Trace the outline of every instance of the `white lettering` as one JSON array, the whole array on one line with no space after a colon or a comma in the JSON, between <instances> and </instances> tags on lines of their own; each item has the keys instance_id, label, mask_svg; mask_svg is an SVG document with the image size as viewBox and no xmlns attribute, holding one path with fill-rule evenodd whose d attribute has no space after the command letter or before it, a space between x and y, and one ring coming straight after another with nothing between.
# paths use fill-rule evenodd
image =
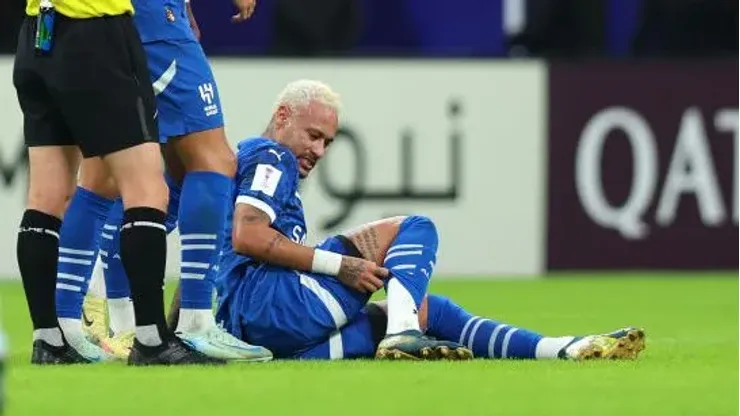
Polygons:
<instances>
[{"instance_id":1,"label":"white lettering","mask_svg":"<svg viewBox=\"0 0 740 416\"><path fill-rule=\"evenodd\" d=\"M688 108L683 115L666 179L658 204L656 215L656 222L663 226L671 225L676 218L678 206L682 195L688 193L695 193L700 216L704 224L708 226L716 226L722 223L726 216L721 193L707 139L706 133L700 111L696 108Z\"/></svg>"},{"instance_id":2,"label":"white lettering","mask_svg":"<svg viewBox=\"0 0 740 416\"><path fill-rule=\"evenodd\" d=\"M632 239L644 238L649 230L642 217L649 207L656 186L658 165L657 150L653 134L647 122L634 110L623 107L613 107L601 111L589 120L581 135L576 155L576 188L581 202L586 212L593 221L602 226L618 230L625 238ZM605 196L601 180L601 170L604 144L609 133L616 129L624 131L631 145L634 164L631 187L628 199L619 207L610 205Z\"/></svg>"},{"instance_id":3,"label":"white lettering","mask_svg":"<svg viewBox=\"0 0 740 416\"><path fill-rule=\"evenodd\" d=\"M720 109L715 115L714 124L718 131L723 132L731 132L733 135L734 142L733 157L733 181L732 183L733 193L732 197L733 201L733 220L735 224L738 224L738 153L738 138L739 134L738 121L738 108L733 109Z\"/></svg>"},{"instance_id":4,"label":"white lettering","mask_svg":"<svg viewBox=\"0 0 740 416\"><path fill-rule=\"evenodd\" d=\"M303 245L305 245L306 237L306 235L300 225L295 225L292 232L292 240L296 243Z\"/></svg>"}]
</instances>

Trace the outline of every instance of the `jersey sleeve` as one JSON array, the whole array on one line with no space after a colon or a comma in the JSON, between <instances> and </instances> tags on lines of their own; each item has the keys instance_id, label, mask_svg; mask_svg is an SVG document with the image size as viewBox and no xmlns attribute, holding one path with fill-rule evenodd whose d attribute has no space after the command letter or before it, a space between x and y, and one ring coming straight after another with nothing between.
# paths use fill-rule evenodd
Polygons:
<instances>
[{"instance_id":1,"label":"jersey sleeve","mask_svg":"<svg viewBox=\"0 0 740 416\"><path fill-rule=\"evenodd\" d=\"M298 175L298 170L294 159L289 156L285 151L280 151L271 148L262 150L244 163L239 165L239 188L235 204L248 204L266 213L269 217L271 224L278 217L296 190Z\"/></svg>"}]
</instances>

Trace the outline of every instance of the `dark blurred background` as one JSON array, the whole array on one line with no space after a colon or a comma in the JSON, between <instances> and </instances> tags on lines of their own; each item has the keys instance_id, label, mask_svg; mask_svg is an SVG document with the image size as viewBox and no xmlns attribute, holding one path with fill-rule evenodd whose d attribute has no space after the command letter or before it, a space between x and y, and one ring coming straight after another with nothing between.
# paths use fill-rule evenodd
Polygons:
<instances>
[{"instance_id":1,"label":"dark blurred background","mask_svg":"<svg viewBox=\"0 0 740 416\"><path fill-rule=\"evenodd\" d=\"M253 21L238 26L228 22L233 10L230 0L191 0L203 37L201 42L209 55L258 56L492 57L522 56L570 58L589 57L618 58L639 56L668 57L736 56L738 49L738 0L403 0L259 0ZM25 0L0 0L0 52L12 53L25 4Z\"/></svg>"}]
</instances>

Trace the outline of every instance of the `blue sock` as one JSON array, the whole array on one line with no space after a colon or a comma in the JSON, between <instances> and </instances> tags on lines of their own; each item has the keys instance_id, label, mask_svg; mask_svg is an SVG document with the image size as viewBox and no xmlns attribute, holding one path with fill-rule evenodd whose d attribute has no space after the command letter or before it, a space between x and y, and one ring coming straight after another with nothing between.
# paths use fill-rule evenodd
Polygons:
<instances>
[{"instance_id":1,"label":"blue sock","mask_svg":"<svg viewBox=\"0 0 740 416\"><path fill-rule=\"evenodd\" d=\"M165 225L167 229L167 234L170 234L177 226L179 211L181 188L179 184L172 178L169 175L165 174L165 178L169 189L169 201L166 221Z\"/></svg>"},{"instance_id":2,"label":"blue sock","mask_svg":"<svg viewBox=\"0 0 740 416\"><path fill-rule=\"evenodd\" d=\"M399 231L387 252L383 265L390 271L391 277L387 280L386 289L388 296L388 319L387 334L394 334L410 330L419 330L418 315L418 309L426 293L430 278L435 264L438 245L438 236L435 225L430 219L420 216L409 216L400 225Z\"/></svg>"},{"instance_id":3,"label":"blue sock","mask_svg":"<svg viewBox=\"0 0 740 416\"><path fill-rule=\"evenodd\" d=\"M434 295L428 295L428 324L427 333L439 339L457 342L472 350L476 358L508 358L531 359L536 358L537 344L544 338L536 333L488 319L472 315L446 297Z\"/></svg>"},{"instance_id":4,"label":"blue sock","mask_svg":"<svg viewBox=\"0 0 740 416\"><path fill-rule=\"evenodd\" d=\"M438 235L435 226L431 220L422 216L409 216L400 225L398 234L387 251L383 266L389 269L391 275L399 281L410 293L418 307L426 294L429 282L436 260L436 255L438 247Z\"/></svg>"},{"instance_id":5,"label":"blue sock","mask_svg":"<svg viewBox=\"0 0 740 416\"><path fill-rule=\"evenodd\" d=\"M217 265L224 237L224 227L227 216L229 197L232 189L231 178L215 172L189 172L185 177L182 189L179 217L179 226L181 242L181 308L191 310L212 310L213 285L212 269Z\"/></svg>"},{"instance_id":6,"label":"blue sock","mask_svg":"<svg viewBox=\"0 0 740 416\"><path fill-rule=\"evenodd\" d=\"M103 229L101 244L101 259L103 263L103 268L106 287L106 295L108 299L113 299L130 298L130 293L129 282L121 261L120 252L120 243L119 239L120 227L124 212L123 201L119 197L115 202L109 213L107 221Z\"/></svg>"},{"instance_id":7,"label":"blue sock","mask_svg":"<svg viewBox=\"0 0 740 416\"><path fill-rule=\"evenodd\" d=\"M68 207L60 230L56 293L56 311L59 318L81 319L82 306L98 252L101 230L112 204L111 201L83 188L78 187Z\"/></svg>"}]
</instances>

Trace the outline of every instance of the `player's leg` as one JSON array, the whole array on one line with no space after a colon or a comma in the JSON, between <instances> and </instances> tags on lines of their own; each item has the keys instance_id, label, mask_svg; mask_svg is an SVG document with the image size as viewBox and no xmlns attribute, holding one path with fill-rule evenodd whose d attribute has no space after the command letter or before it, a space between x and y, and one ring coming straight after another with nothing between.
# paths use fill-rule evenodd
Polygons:
<instances>
[{"instance_id":1,"label":"player's leg","mask_svg":"<svg viewBox=\"0 0 740 416\"><path fill-rule=\"evenodd\" d=\"M174 75L168 84L160 84L159 102L161 135L169 137L167 146L173 148L185 171L180 198L178 224L181 243L180 306L176 331L179 336L197 346L207 345L199 341L205 339L210 345L201 352L222 358L251 359L256 352L265 352L263 348L255 348L229 335L217 327L213 315L213 269L217 266L224 239L224 226L230 204L233 178L236 168L235 156L225 137L218 90L205 55L197 42L159 42L148 46L150 66L174 68ZM167 58L158 66L156 60Z\"/></svg>"},{"instance_id":2,"label":"player's leg","mask_svg":"<svg viewBox=\"0 0 740 416\"><path fill-rule=\"evenodd\" d=\"M108 312L108 319L110 323L110 336L101 337L101 346L118 359L126 359L130 353L134 338L134 308L131 299L131 292L120 254L119 230L123 219L123 200L119 197L111 210L103 235L101 250L106 254L106 266L101 274L105 281ZM165 163L166 171L165 178L169 192L166 226L168 234L177 228L177 217L180 204L180 191L185 169L172 146L167 146L167 137L161 134L162 129L166 132L179 128L181 121L176 116L171 103L163 94L157 102L157 110L159 114L161 153ZM158 43L146 45L149 67L161 93L162 83L159 79L168 79L167 71L173 72L169 66L164 66L160 52L157 48ZM97 305L101 302L88 294L85 301L91 308L84 311L90 316L104 317Z\"/></svg>"},{"instance_id":3,"label":"player's leg","mask_svg":"<svg viewBox=\"0 0 740 416\"><path fill-rule=\"evenodd\" d=\"M103 235L103 244L100 249L106 252L104 274L109 321L111 336L101 339L101 346L117 358L124 359L128 357L134 339L135 317L128 277L120 257L120 244L119 231L124 211L123 202L119 198L109 216L109 225ZM167 234L173 231L177 224L177 210L179 202L179 185L167 174L166 179L170 193L169 198L167 216L165 223Z\"/></svg>"},{"instance_id":4,"label":"player's leg","mask_svg":"<svg viewBox=\"0 0 740 416\"><path fill-rule=\"evenodd\" d=\"M24 132L25 142L29 147L30 176L26 209L21 220L17 240L17 259L33 327L33 350L31 362L35 364L79 363L91 361L80 355L66 343L58 326L55 308L55 290L60 229L67 202L73 191L80 155L71 132L58 105L47 88L48 70L55 71L61 69L50 64L46 70L38 64L33 45L34 31L31 18L26 18L19 34L13 77L19 103L24 116ZM57 50L66 46L59 41L55 46ZM60 33L67 27L60 27L56 32Z\"/></svg>"},{"instance_id":5,"label":"player's leg","mask_svg":"<svg viewBox=\"0 0 740 416\"><path fill-rule=\"evenodd\" d=\"M356 318L341 329L333 332L328 339L298 354L294 358L305 360L328 360L351 359L366 359L374 357L377 346L385 335L387 320L386 311L375 303L369 303Z\"/></svg>"},{"instance_id":6,"label":"player's leg","mask_svg":"<svg viewBox=\"0 0 740 416\"><path fill-rule=\"evenodd\" d=\"M386 283L388 305L388 322L385 339L378 346L377 359L472 359L472 353L457 342L434 340L423 337L418 320L418 310L425 295L436 261L438 238L436 227L429 218L421 216L410 216L384 220L360 227L345 234L352 240L366 259L371 260L386 267L391 273Z\"/></svg>"},{"instance_id":7,"label":"player's leg","mask_svg":"<svg viewBox=\"0 0 740 416\"><path fill-rule=\"evenodd\" d=\"M645 335L643 330L635 328L626 328L607 334L576 336L547 337L533 331L500 322L496 320L473 315L446 297L430 294L420 309L420 323L429 335L442 339L455 340L472 349L477 358L551 359L635 358L644 348Z\"/></svg>"},{"instance_id":8,"label":"player's leg","mask_svg":"<svg viewBox=\"0 0 740 416\"><path fill-rule=\"evenodd\" d=\"M56 311L60 327L69 344L84 356L104 360L106 356L101 349L84 335L82 320L82 306L98 253L101 232L117 192L115 184L112 180L105 165L100 158L88 158L83 161L76 190L67 209L61 229L56 290ZM104 320L97 319L91 326L100 332L105 327Z\"/></svg>"},{"instance_id":9,"label":"player's leg","mask_svg":"<svg viewBox=\"0 0 740 416\"><path fill-rule=\"evenodd\" d=\"M419 310L419 325L427 335L438 339L451 340L465 345L474 352L476 358L503 359L570 359L574 360L591 359L635 359L645 347L645 332L640 328L624 328L611 333L594 335L547 337L533 331L497 321L497 320L473 315L449 299L443 296L430 294L423 300ZM386 315L388 306L384 300L371 303Z\"/></svg>"},{"instance_id":10,"label":"player's leg","mask_svg":"<svg viewBox=\"0 0 740 416\"><path fill-rule=\"evenodd\" d=\"M85 30L71 35L70 40L79 42L82 52L94 52L97 59L73 61L74 72L60 74L60 80L55 86L66 101L64 110L86 156L102 156L117 184L124 203L123 225L120 232L121 258L130 282L136 322L136 339L129 364L181 364L215 362L193 350L168 331L164 315L163 289L166 257L166 214L168 193L159 151L153 96L144 52L130 16L118 16L104 19L91 19L83 24Z\"/></svg>"},{"instance_id":11,"label":"player's leg","mask_svg":"<svg viewBox=\"0 0 740 416\"><path fill-rule=\"evenodd\" d=\"M126 360L133 344L135 325L135 317L128 279L121 260L119 232L124 210L122 198L118 198L110 212L101 237L101 255L98 260L89 291L86 297L84 306L85 318L91 320L93 325L98 321L105 320L105 307L107 303L109 327L105 326L103 335L97 333L100 345L117 359ZM169 190L169 198L166 225L168 234L176 228L179 202L179 188L178 182L182 177L181 172L168 154L168 149L162 146L162 154L167 164L167 171L166 180ZM99 287L103 289L97 293L93 293L93 288L96 278L100 281Z\"/></svg>"}]
</instances>

